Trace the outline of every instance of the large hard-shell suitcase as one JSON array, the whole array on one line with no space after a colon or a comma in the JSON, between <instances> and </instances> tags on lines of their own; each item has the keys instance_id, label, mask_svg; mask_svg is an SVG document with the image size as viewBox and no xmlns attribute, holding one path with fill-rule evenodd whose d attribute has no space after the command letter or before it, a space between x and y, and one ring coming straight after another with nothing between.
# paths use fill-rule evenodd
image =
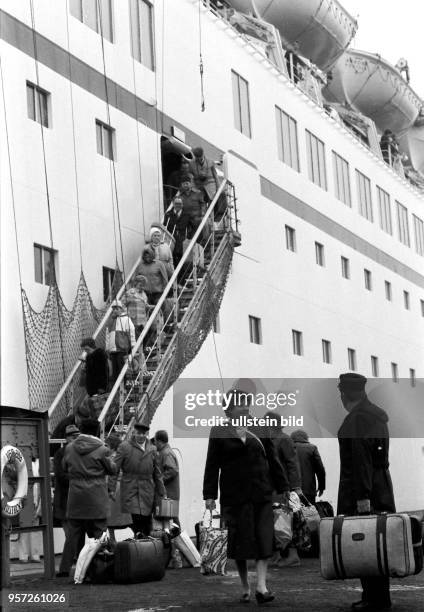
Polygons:
<instances>
[{"instance_id":1,"label":"large hard-shell suitcase","mask_svg":"<svg viewBox=\"0 0 424 612\"><path fill-rule=\"evenodd\" d=\"M152 538L135 540L128 540L118 543L115 550L114 576L115 582L122 583L137 583L161 580L165 572L164 554L162 541Z\"/></svg>"},{"instance_id":2,"label":"large hard-shell suitcase","mask_svg":"<svg viewBox=\"0 0 424 612\"><path fill-rule=\"evenodd\" d=\"M320 551L321 573L325 579L335 579L354 578L370 576L380 576L403 577L417 573L422 570L422 549L419 538L419 525L416 519L405 514L381 514L349 517L339 516L332 518L323 518L320 523Z\"/></svg>"}]
</instances>

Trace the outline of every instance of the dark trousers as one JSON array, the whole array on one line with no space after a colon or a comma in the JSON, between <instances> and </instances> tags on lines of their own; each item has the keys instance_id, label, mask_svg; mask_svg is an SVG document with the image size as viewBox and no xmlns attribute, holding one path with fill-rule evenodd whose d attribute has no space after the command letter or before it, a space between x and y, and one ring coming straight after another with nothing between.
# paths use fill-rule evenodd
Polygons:
<instances>
[{"instance_id":1,"label":"dark trousers","mask_svg":"<svg viewBox=\"0 0 424 612\"><path fill-rule=\"evenodd\" d=\"M112 387L118 377L121 370L125 363L126 354L122 352L110 352L110 356L112 367L112 375L110 381L110 386Z\"/></svg>"},{"instance_id":2,"label":"dark trousers","mask_svg":"<svg viewBox=\"0 0 424 612\"><path fill-rule=\"evenodd\" d=\"M360 579L363 591L362 599L371 604L382 607L389 607L391 602L390 595L390 577L365 577Z\"/></svg>"},{"instance_id":3,"label":"dark trousers","mask_svg":"<svg viewBox=\"0 0 424 612\"><path fill-rule=\"evenodd\" d=\"M62 527L65 533L65 542L59 568L59 572L64 572L69 573L75 558L77 558L84 545L85 537L85 533L80 532L78 539L74 540L69 520L62 520Z\"/></svg>"},{"instance_id":4,"label":"dark trousers","mask_svg":"<svg viewBox=\"0 0 424 612\"><path fill-rule=\"evenodd\" d=\"M87 519L77 519L69 518L70 532L70 537L74 542L78 542L80 537L85 537L85 533L90 538L99 539L107 529L107 518Z\"/></svg>"},{"instance_id":5,"label":"dark trousers","mask_svg":"<svg viewBox=\"0 0 424 612\"><path fill-rule=\"evenodd\" d=\"M151 530L151 515L147 515L131 514L132 519L133 523L132 527L134 534L141 533L145 537L149 537Z\"/></svg>"}]
</instances>

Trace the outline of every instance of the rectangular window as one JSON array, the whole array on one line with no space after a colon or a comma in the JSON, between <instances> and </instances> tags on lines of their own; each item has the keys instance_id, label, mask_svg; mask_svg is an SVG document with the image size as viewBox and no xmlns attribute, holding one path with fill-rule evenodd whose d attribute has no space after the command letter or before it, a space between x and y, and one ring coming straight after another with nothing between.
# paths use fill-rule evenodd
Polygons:
<instances>
[{"instance_id":1,"label":"rectangular window","mask_svg":"<svg viewBox=\"0 0 424 612\"><path fill-rule=\"evenodd\" d=\"M379 375L379 366L378 357L376 356L371 356L371 364L372 376L374 377L378 377Z\"/></svg>"},{"instance_id":2,"label":"rectangular window","mask_svg":"<svg viewBox=\"0 0 424 612\"><path fill-rule=\"evenodd\" d=\"M356 352L353 348L348 348L348 366L351 371L356 371L356 366L357 368L356 361Z\"/></svg>"},{"instance_id":3,"label":"rectangular window","mask_svg":"<svg viewBox=\"0 0 424 612\"><path fill-rule=\"evenodd\" d=\"M114 134L115 130L106 124L96 119L96 129L97 151L99 154L104 156L112 160L114 159L114 148L113 144L114 138Z\"/></svg>"},{"instance_id":4,"label":"rectangular window","mask_svg":"<svg viewBox=\"0 0 424 612\"><path fill-rule=\"evenodd\" d=\"M111 42L113 42L113 15L112 0L70 0L70 14Z\"/></svg>"},{"instance_id":5,"label":"rectangular window","mask_svg":"<svg viewBox=\"0 0 424 612\"><path fill-rule=\"evenodd\" d=\"M232 69L232 82L233 94L234 114L235 128L250 138L251 134L250 106L249 97L249 85L247 81Z\"/></svg>"},{"instance_id":6,"label":"rectangular window","mask_svg":"<svg viewBox=\"0 0 424 612\"><path fill-rule=\"evenodd\" d=\"M364 279L365 289L372 291L372 274L370 270L364 269Z\"/></svg>"},{"instance_id":7,"label":"rectangular window","mask_svg":"<svg viewBox=\"0 0 424 612\"><path fill-rule=\"evenodd\" d=\"M299 160L297 126L297 122L289 115L276 106L275 108L276 112L277 135L278 155L280 160L298 172L300 171Z\"/></svg>"},{"instance_id":8,"label":"rectangular window","mask_svg":"<svg viewBox=\"0 0 424 612\"><path fill-rule=\"evenodd\" d=\"M145 0L129 0L130 10L131 51L134 58L152 71L155 69L154 60L153 13L153 5Z\"/></svg>"},{"instance_id":9,"label":"rectangular window","mask_svg":"<svg viewBox=\"0 0 424 612\"><path fill-rule=\"evenodd\" d=\"M413 387L417 386L416 385L416 376L415 369L410 368L409 372L410 376L410 385Z\"/></svg>"},{"instance_id":10,"label":"rectangular window","mask_svg":"<svg viewBox=\"0 0 424 612\"><path fill-rule=\"evenodd\" d=\"M45 127L49 127L48 106L48 101L50 94L46 91L35 85L27 81L26 84L28 117L33 120L39 123Z\"/></svg>"},{"instance_id":11,"label":"rectangular window","mask_svg":"<svg viewBox=\"0 0 424 612\"><path fill-rule=\"evenodd\" d=\"M350 264L349 259L343 256L341 258L341 265L342 277L348 279L350 278Z\"/></svg>"},{"instance_id":12,"label":"rectangular window","mask_svg":"<svg viewBox=\"0 0 424 612\"><path fill-rule=\"evenodd\" d=\"M293 354L295 355L302 356L303 354L303 343L302 332L296 330L292 330L292 334Z\"/></svg>"},{"instance_id":13,"label":"rectangular window","mask_svg":"<svg viewBox=\"0 0 424 612\"><path fill-rule=\"evenodd\" d=\"M388 193L379 187L377 187L378 200L379 212L379 220L381 229L392 236L392 232L393 234L392 225L391 206L390 201L390 197Z\"/></svg>"},{"instance_id":14,"label":"rectangular window","mask_svg":"<svg viewBox=\"0 0 424 612\"><path fill-rule=\"evenodd\" d=\"M415 243L415 247L416 251L419 255L424 256L424 221L415 215L413 215L414 231Z\"/></svg>"},{"instance_id":15,"label":"rectangular window","mask_svg":"<svg viewBox=\"0 0 424 612\"><path fill-rule=\"evenodd\" d=\"M385 281L385 296L388 301L392 301L392 287L390 282L389 281Z\"/></svg>"},{"instance_id":16,"label":"rectangular window","mask_svg":"<svg viewBox=\"0 0 424 612\"><path fill-rule=\"evenodd\" d=\"M103 266L102 270L103 282L103 298L104 302L108 301L112 294L113 283L115 274L115 270L107 267Z\"/></svg>"},{"instance_id":17,"label":"rectangular window","mask_svg":"<svg viewBox=\"0 0 424 612\"><path fill-rule=\"evenodd\" d=\"M220 333L220 321L219 312L213 322L213 329L214 333Z\"/></svg>"},{"instance_id":18,"label":"rectangular window","mask_svg":"<svg viewBox=\"0 0 424 612\"><path fill-rule=\"evenodd\" d=\"M249 315L249 321L250 341L251 343L262 344L261 323L261 319L253 316Z\"/></svg>"},{"instance_id":19,"label":"rectangular window","mask_svg":"<svg viewBox=\"0 0 424 612\"><path fill-rule=\"evenodd\" d=\"M410 308L410 297L409 292L408 292L404 290L403 292L404 300L404 305L405 309L409 310Z\"/></svg>"},{"instance_id":20,"label":"rectangular window","mask_svg":"<svg viewBox=\"0 0 424 612\"><path fill-rule=\"evenodd\" d=\"M307 151L308 163L308 171L309 179L314 183L326 190L327 188L326 168L325 157L325 144L310 132L306 130Z\"/></svg>"},{"instance_id":21,"label":"rectangular window","mask_svg":"<svg viewBox=\"0 0 424 612\"><path fill-rule=\"evenodd\" d=\"M287 225L285 227L286 244L286 248L291 251L296 252L296 233L295 229Z\"/></svg>"},{"instance_id":22,"label":"rectangular window","mask_svg":"<svg viewBox=\"0 0 424 612\"><path fill-rule=\"evenodd\" d=\"M55 259L57 251L34 243L34 262L35 282L46 285L50 285L54 282L55 276Z\"/></svg>"},{"instance_id":23,"label":"rectangular window","mask_svg":"<svg viewBox=\"0 0 424 612\"><path fill-rule=\"evenodd\" d=\"M325 262L324 247L321 243L315 242L315 251L316 261L317 265L324 267L325 266Z\"/></svg>"},{"instance_id":24,"label":"rectangular window","mask_svg":"<svg viewBox=\"0 0 424 612\"><path fill-rule=\"evenodd\" d=\"M351 194L349 170L349 166L348 162L334 151L333 152L333 166L334 170L335 192L337 198L348 206L351 206Z\"/></svg>"},{"instance_id":25,"label":"rectangular window","mask_svg":"<svg viewBox=\"0 0 424 612\"><path fill-rule=\"evenodd\" d=\"M392 378L393 382L399 382L398 366L399 365L393 362L392 361L391 366Z\"/></svg>"},{"instance_id":26,"label":"rectangular window","mask_svg":"<svg viewBox=\"0 0 424 612\"><path fill-rule=\"evenodd\" d=\"M322 348L323 362L326 363L330 364L332 361L331 346L331 342L327 340L323 339L322 340Z\"/></svg>"},{"instance_id":27,"label":"rectangular window","mask_svg":"<svg viewBox=\"0 0 424 612\"><path fill-rule=\"evenodd\" d=\"M396 201L397 211L398 231L398 235L400 242L409 247L410 245L409 223L408 220L408 212L407 208L400 203Z\"/></svg>"},{"instance_id":28,"label":"rectangular window","mask_svg":"<svg viewBox=\"0 0 424 612\"><path fill-rule=\"evenodd\" d=\"M356 170L357 182L358 193L359 211L361 215L367 219L372 222L373 220L373 215L371 193L371 183L368 177L361 173L360 171Z\"/></svg>"}]
</instances>

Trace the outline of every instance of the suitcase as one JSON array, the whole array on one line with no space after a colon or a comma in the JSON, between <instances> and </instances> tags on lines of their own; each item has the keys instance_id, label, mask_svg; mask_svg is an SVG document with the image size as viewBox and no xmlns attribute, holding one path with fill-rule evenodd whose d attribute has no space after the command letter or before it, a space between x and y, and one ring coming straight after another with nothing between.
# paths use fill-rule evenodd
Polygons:
<instances>
[{"instance_id":1,"label":"suitcase","mask_svg":"<svg viewBox=\"0 0 424 612\"><path fill-rule=\"evenodd\" d=\"M378 576L403 577L417 573L422 570L422 549L419 532L420 526L416 519L405 514L382 514L376 515L354 516L350 517L342 516L323 518L320 523L320 555L321 573L324 579L339 579Z\"/></svg>"},{"instance_id":2,"label":"suitcase","mask_svg":"<svg viewBox=\"0 0 424 612\"><path fill-rule=\"evenodd\" d=\"M139 583L160 580L164 577L165 570L163 544L160 540L152 538L135 540L127 540L122 542L118 542L115 551L114 578L115 582L120 583Z\"/></svg>"},{"instance_id":3,"label":"suitcase","mask_svg":"<svg viewBox=\"0 0 424 612\"><path fill-rule=\"evenodd\" d=\"M157 509L155 516L158 518L171 518L178 517L179 509L179 501L167 498L162 498L159 503Z\"/></svg>"}]
</instances>

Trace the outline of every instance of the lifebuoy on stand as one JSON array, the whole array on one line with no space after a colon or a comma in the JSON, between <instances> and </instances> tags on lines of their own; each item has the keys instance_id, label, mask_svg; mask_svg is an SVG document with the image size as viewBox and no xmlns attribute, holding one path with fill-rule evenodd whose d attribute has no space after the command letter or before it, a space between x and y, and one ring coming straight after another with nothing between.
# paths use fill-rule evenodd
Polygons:
<instances>
[{"instance_id":1,"label":"lifebuoy on stand","mask_svg":"<svg viewBox=\"0 0 424 612\"><path fill-rule=\"evenodd\" d=\"M1 500L2 516L8 518L12 518L20 513L23 507L23 500L27 497L28 483L28 473L25 459L21 451L17 448L10 445L5 445L1 450ZM5 468L8 463L13 464L16 470L17 480L17 484L16 491L13 498L9 500L4 494L3 474Z\"/></svg>"}]
</instances>

